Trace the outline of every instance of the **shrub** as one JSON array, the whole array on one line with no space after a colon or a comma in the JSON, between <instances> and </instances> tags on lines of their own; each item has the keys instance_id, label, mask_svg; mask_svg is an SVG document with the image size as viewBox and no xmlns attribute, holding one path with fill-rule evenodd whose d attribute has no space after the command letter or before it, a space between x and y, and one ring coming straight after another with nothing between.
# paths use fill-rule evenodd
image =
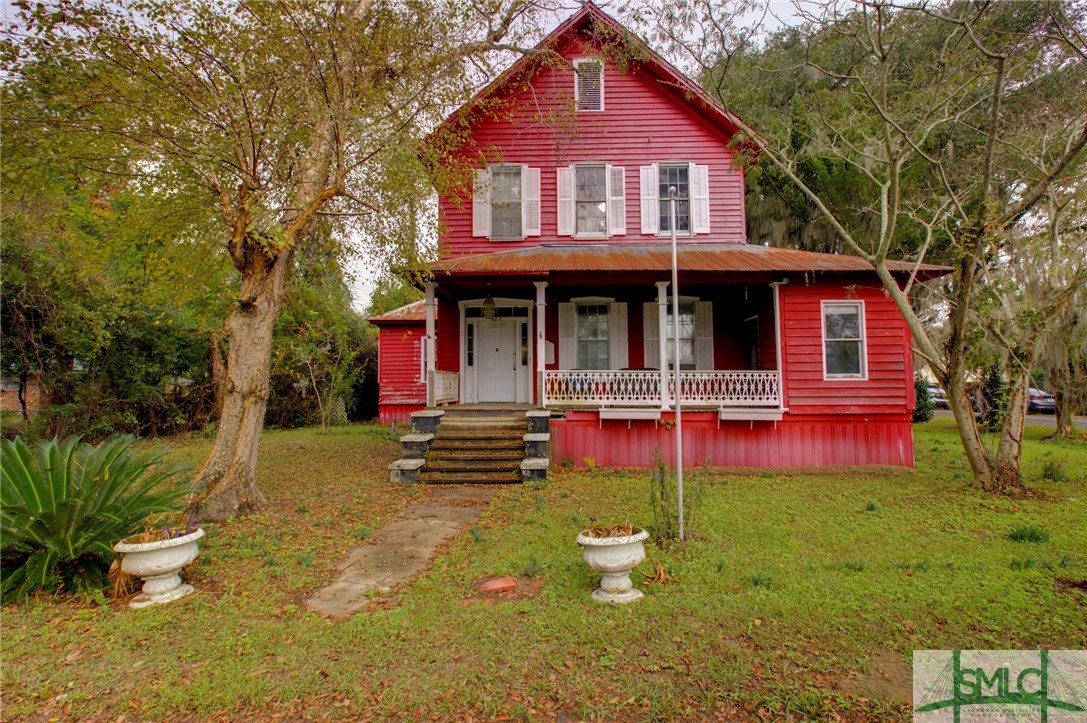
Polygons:
<instances>
[{"instance_id":1,"label":"shrub","mask_svg":"<svg viewBox=\"0 0 1087 723\"><path fill-rule=\"evenodd\" d=\"M136 531L149 515L176 510L183 491L162 489L164 483L175 474L162 465L163 452L134 452L131 437L114 437L95 446L73 437L62 442L41 440L32 448L21 439L4 441L0 450L0 597L4 602L23 597L39 589L85 590L103 586L108 568L114 556L111 545Z\"/></svg>"},{"instance_id":2,"label":"shrub","mask_svg":"<svg viewBox=\"0 0 1087 723\"><path fill-rule=\"evenodd\" d=\"M934 412L934 406L928 392L928 384L924 378L920 376L915 376L915 407L912 418L913 423L921 423L926 422L932 419Z\"/></svg>"}]
</instances>

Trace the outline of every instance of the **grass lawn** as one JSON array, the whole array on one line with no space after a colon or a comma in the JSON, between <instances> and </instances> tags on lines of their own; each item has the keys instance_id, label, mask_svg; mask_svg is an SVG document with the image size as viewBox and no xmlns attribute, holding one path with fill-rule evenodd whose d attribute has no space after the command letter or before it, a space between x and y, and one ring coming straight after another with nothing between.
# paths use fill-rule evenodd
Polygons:
<instances>
[{"instance_id":1,"label":"grass lawn","mask_svg":"<svg viewBox=\"0 0 1087 723\"><path fill-rule=\"evenodd\" d=\"M399 591L394 604L331 623L304 610L301 600L331 578L344 553L429 489L389 486L384 468L398 448L381 426L354 426L324 434L311 430L266 433L259 475L271 505L259 515L209 528L201 557L188 574L199 593L169 605L132 612L119 601L39 598L3 608L3 719L107 720L320 718L555 719L557 710L578 719L790 719L907 720L910 651L935 648L1087 648L1087 573L1087 443L1039 441L1047 430L1029 427L1023 467L1035 497L1021 501L991 497L967 488L968 471L949 419L916 428L918 469L856 468L739 473L717 469L703 484L703 504L693 522L694 539L682 547L649 550L672 578L667 584L643 585L644 600L619 608L596 605L587 596L597 580L582 562L574 537L591 519L649 523L648 470L556 470L545 484L503 488L477 526L456 537L428 572ZM483 576L523 575L526 594L502 600L483 599L471 585ZM197 464L210 445L207 441L173 441L173 456ZM1028 524L1050 533L1045 542L1014 542L1007 533ZM1072 481L1041 481L1044 463L1063 460Z\"/></svg>"}]
</instances>

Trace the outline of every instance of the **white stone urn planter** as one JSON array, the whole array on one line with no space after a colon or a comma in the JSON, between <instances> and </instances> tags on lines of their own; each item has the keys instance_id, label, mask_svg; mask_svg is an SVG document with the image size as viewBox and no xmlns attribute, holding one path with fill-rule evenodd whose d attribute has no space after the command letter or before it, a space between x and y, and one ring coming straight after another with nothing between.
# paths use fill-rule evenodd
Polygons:
<instances>
[{"instance_id":1,"label":"white stone urn planter","mask_svg":"<svg viewBox=\"0 0 1087 723\"><path fill-rule=\"evenodd\" d=\"M578 535L577 542L583 549L583 558L590 567L602 574L600 587L592 593L592 598L598 602L617 604L628 603L643 597L643 592L633 588L629 573L646 558L643 542L649 536L647 531L634 528L633 534L607 537L590 537L588 529Z\"/></svg>"},{"instance_id":2,"label":"white stone urn planter","mask_svg":"<svg viewBox=\"0 0 1087 723\"><path fill-rule=\"evenodd\" d=\"M129 606L136 609L178 599L195 591L191 585L182 583L179 573L182 568L194 560L199 554L198 540L204 536L204 529L199 529L179 537L142 543L121 541L112 548L121 555L121 569L125 573L143 578L144 582L142 592L131 601Z\"/></svg>"}]
</instances>

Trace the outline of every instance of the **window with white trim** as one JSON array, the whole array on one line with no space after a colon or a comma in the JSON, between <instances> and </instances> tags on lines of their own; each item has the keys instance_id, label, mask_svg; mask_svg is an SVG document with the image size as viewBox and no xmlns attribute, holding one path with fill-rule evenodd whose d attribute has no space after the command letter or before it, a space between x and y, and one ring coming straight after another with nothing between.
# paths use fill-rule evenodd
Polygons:
<instances>
[{"instance_id":1,"label":"window with white trim","mask_svg":"<svg viewBox=\"0 0 1087 723\"><path fill-rule=\"evenodd\" d=\"M558 364L561 369L605 370L627 368L629 358L627 317L627 304L607 297L577 297L559 305L559 331Z\"/></svg>"},{"instance_id":2,"label":"window with white trim","mask_svg":"<svg viewBox=\"0 0 1087 723\"><path fill-rule=\"evenodd\" d=\"M602 165L577 165L575 169L575 234L579 236L606 236L608 231L607 216L607 168Z\"/></svg>"},{"instance_id":3,"label":"window with white trim","mask_svg":"<svg viewBox=\"0 0 1087 723\"><path fill-rule=\"evenodd\" d=\"M709 301L702 301L695 297L681 295L679 299L680 310L678 327L680 343L680 370L714 370L714 336L713 303ZM660 369L660 347L659 306L657 300L644 303L643 314L644 367L654 369ZM668 369L673 369L674 348L673 341L676 327L672 312L672 301L670 297L667 301L665 328L665 361Z\"/></svg>"},{"instance_id":4,"label":"window with white trim","mask_svg":"<svg viewBox=\"0 0 1087 723\"><path fill-rule=\"evenodd\" d=\"M822 324L824 343L824 376L828 379L862 379L866 377L864 307L862 301L848 302L831 302L823 301L822 306Z\"/></svg>"},{"instance_id":5,"label":"window with white trim","mask_svg":"<svg viewBox=\"0 0 1087 723\"><path fill-rule=\"evenodd\" d=\"M670 189L674 187L676 191L675 216L677 233L690 233L690 169L689 164L661 164L658 168L658 199L660 215L658 228L662 233L671 231L671 202Z\"/></svg>"},{"instance_id":6,"label":"window with white trim","mask_svg":"<svg viewBox=\"0 0 1087 723\"><path fill-rule=\"evenodd\" d=\"M556 168L557 195L557 235L579 238L605 238L626 233L625 168L601 162L587 162Z\"/></svg>"},{"instance_id":7,"label":"window with white trim","mask_svg":"<svg viewBox=\"0 0 1087 723\"><path fill-rule=\"evenodd\" d=\"M578 303L576 321L577 368L587 370L609 370L609 303Z\"/></svg>"},{"instance_id":8,"label":"window with white trim","mask_svg":"<svg viewBox=\"0 0 1087 723\"><path fill-rule=\"evenodd\" d=\"M575 95L576 107L578 111L604 111L604 89L603 64L601 60L596 58L585 58L574 61L575 77Z\"/></svg>"},{"instance_id":9,"label":"window with white trim","mask_svg":"<svg viewBox=\"0 0 1087 723\"><path fill-rule=\"evenodd\" d=\"M710 232L709 195L709 177L708 166L681 161L664 161L640 168L641 194L641 232L648 235L667 235L671 232L669 188L675 187L677 192L676 211L676 232L681 235L706 234Z\"/></svg>"},{"instance_id":10,"label":"window with white trim","mask_svg":"<svg viewBox=\"0 0 1087 723\"><path fill-rule=\"evenodd\" d=\"M695 303L692 301L679 303L679 316L678 327L680 370L693 370L697 369L696 358L696 342ZM667 369L672 370L675 366L675 340L677 333L677 325L670 302L667 309L667 330L666 349Z\"/></svg>"},{"instance_id":11,"label":"window with white trim","mask_svg":"<svg viewBox=\"0 0 1087 723\"><path fill-rule=\"evenodd\" d=\"M522 165L500 164L477 170L473 188L473 236L490 238L495 241L517 241L529 236L540 236L540 169Z\"/></svg>"}]
</instances>

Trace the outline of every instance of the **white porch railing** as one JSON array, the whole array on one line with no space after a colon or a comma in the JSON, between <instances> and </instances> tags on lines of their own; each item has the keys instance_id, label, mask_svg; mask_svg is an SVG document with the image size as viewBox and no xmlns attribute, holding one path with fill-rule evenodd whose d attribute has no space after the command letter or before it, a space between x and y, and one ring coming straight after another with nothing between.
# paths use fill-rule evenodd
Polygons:
<instances>
[{"instance_id":1,"label":"white porch railing","mask_svg":"<svg viewBox=\"0 0 1087 723\"><path fill-rule=\"evenodd\" d=\"M428 381L428 406L455 403L459 400L459 373L435 370L430 373Z\"/></svg>"},{"instance_id":2,"label":"white porch railing","mask_svg":"<svg viewBox=\"0 0 1087 723\"><path fill-rule=\"evenodd\" d=\"M543 406L662 407L660 371L612 371L555 370L543 372ZM779 372L775 371L681 371L680 378L683 405L702 407L777 407L780 402ZM670 373L667 391L670 403L674 389Z\"/></svg>"}]
</instances>

